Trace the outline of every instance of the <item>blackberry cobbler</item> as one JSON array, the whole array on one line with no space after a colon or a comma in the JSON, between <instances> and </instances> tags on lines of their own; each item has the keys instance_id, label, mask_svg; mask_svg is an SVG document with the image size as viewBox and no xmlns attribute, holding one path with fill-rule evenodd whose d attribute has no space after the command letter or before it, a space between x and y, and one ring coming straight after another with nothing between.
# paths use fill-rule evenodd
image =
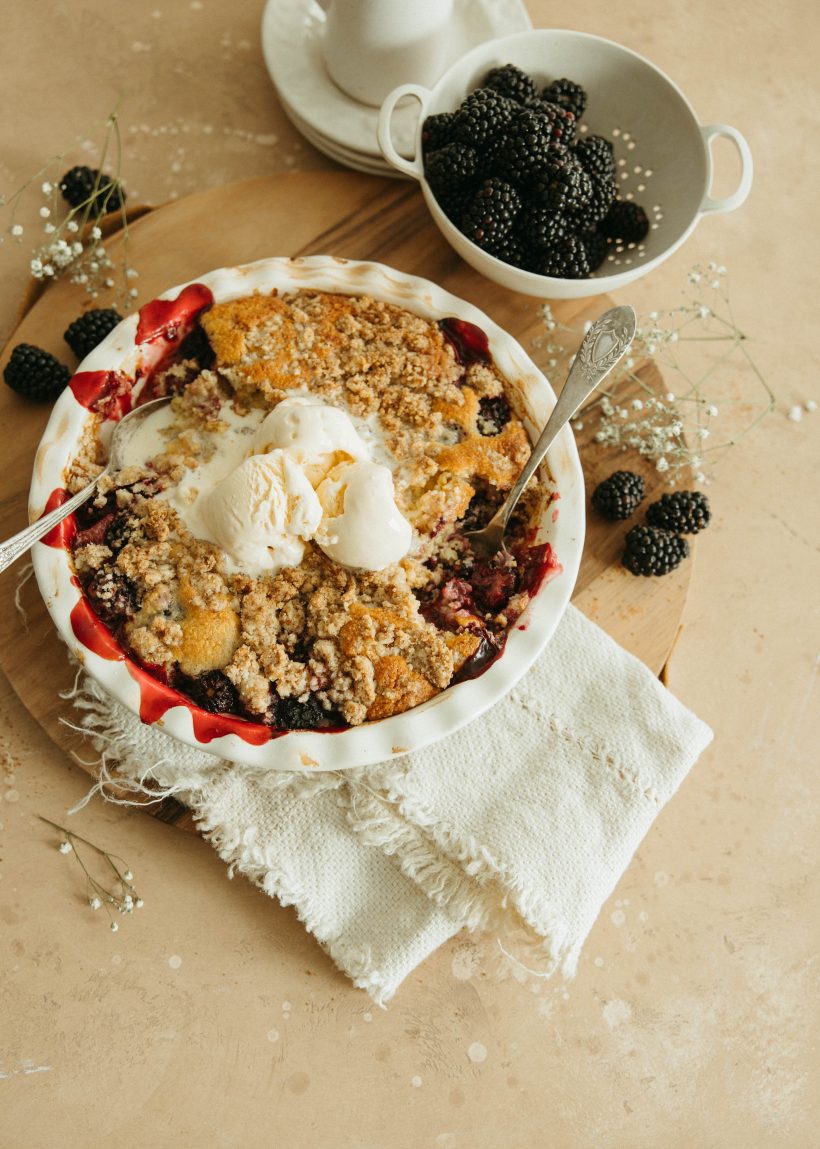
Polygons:
<instances>
[{"instance_id":1,"label":"blackberry cobbler","mask_svg":"<svg viewBox=\"0 0 820 1149\"><path fill-rule=\"evenodd\" d=\"M508 530L508 552L489 561L475 559L464 533L488 521L531 453L528 437L481 330L458 319L434 322L375 298L302 290L287 294L257 294L204 309L172 361L166 360L142 386L141 398L169 395L172 402L150 415L130 443L124 468L100 482L98 494L78 516L72 548L75 570L90 606L134 661L208 712L236 715L278 730L343 728L401 713L482 670L502 652L507 633L545 577L559 569L548 544L535 545L536 524L553 493L545 480L532 481ZM104 453L96 433L99 415L68 478L75 491L101 469Z\"/></svg>"}]
</instances>

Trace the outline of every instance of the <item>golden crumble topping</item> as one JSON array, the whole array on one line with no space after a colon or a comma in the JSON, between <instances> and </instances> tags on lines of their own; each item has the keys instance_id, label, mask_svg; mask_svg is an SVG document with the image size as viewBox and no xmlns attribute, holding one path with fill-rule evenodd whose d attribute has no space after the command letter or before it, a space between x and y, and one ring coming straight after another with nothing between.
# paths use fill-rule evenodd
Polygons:
<instances>
[{"instance_id":1,"label":"golden crumble topping","mask_svg":"<svg viewBox=\"0 0 820 1149\"><path fill-rule=\"evenodd\" d=\"M463 363L444 326L370 297L300 291L289 294L258 294L212 306L199 320L211 354L180 360L152 381L153 392L173 394L171 420L159 453L104 480L74 540L74 565L90 603L136 658L207 709L233 713L280 728L353 726L402 712L434 696L467 671L476 672L501 652L506 632L531 595L543 549L534 546L534 527L546 493L540 482L534 482L510 532L513 556L481 564L462 536L490 516L529 458L530 444L501 376L489 358ZM235 569L215 543L192 533L179 510L197 491L180 494L195 470L218 456L233 421L257 413L260 420L293 393L308 393L376 430L392 462L396 504L414 529L411 548L402 560L376 572L342 566L309 541L300 563L260 575ZM75 487L105 461L94 425L68 477Z\"/></svg>"}]
</instances>

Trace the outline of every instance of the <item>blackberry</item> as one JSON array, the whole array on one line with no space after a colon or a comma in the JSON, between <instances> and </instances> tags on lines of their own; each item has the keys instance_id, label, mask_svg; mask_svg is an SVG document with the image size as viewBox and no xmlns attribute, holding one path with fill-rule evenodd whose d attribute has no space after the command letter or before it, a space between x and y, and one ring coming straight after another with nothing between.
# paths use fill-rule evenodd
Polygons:
<instances>
[{"instance_id":1,"label":"blackberry","mask_svg":"<svg viewBox=\"0 0 820 1149\"><path fill-rule=\"evenodd\" d=\"M215 355L207 335L203 327L198 322L183 340L179 347L180 361L191 360L195 361L201 371L212 367L215 361Z\"/></svg>"},{"instance_id":2,"label":"blackberry","mask_svg":"<svg viewBox=\"0 0 820 1149\"><path fill-rule=\"evenodd\" d=\"M104 534L104 542L115 556L138 535L142 537L141 522L136 516L124 513L114 514L108 524Z\"/></svg>"},{"instance_id":3,"label":"blackberry","mask_svg":"<svg viewBox=\"0 0 820 1149\"><path fill-rule=\"evenodd\" d=\"M642 477L634 473L624 470L615 472L597 486L591 498L591 504L602 517L611 521L623 520L629 518L643 499L645 494L645 485Z\"/></svg>"},{"instance_id":4,"label":"blackberry","mask_svg":"<svg viewBox=\"0 0 820 1149\"><path fill-rule=\"evenodd\" d=\"M518 108L515 103L491 89L484 88L476 90L468 95L455 114L452 125L452 139L482 150L486 156L488 150L492 151L492 144L500 135L516 115Z\"/></svg>"},{"instance_id":5,"label":"blackberry","mask_svg":"<svg viewBox=\"0 0 820 1149\"><path fill-rule=\"evenodd\" d=\"M585 91L580 85L569 79L563 78L555 81L543 89L542 99L558 106L572 113L576 120L580 120L587 106L587 95Z\"/></svg>"},{"instance_id":6,"label":"blackberry","mask_svg":"<svg viewBox=\"0 0 820 1149\"><path fill-rule=\"evenodd\" d=\"M238 693L235 686L223 671L216 669L195 677L181 676L174 684L192 699L194 703L202 709L210 713L218 714L241 713L241 706Z\"/></svg>"},{"instance_id":7,"label":"blackberry","mask_svg":"<svg viewBox=\"0 0 820 1149\"><path fill-rule=\"evenodd\" d=\"M577 230L588 231L597 227L606 217L615 198L616 192L615 180L611 177L594 173L587 176L591 187L591 194L585 205L575 213L575 219Z\"/></svg>"},{"instance_id":8,"label":"blackberry","mask_svg":"<svg viewBox=\"0 0 820 1149\"><path fill-rule=\"evenodd\" d=\"M422 129L422 147L424 154L435 151L439 149L452 141L452 127L456 113L446 112L429 116L425 119Z\"/></svg>"},{"instance_id":9,"label":"blackberry","mask_svg":"<svg viewBox=\"0 0 820 1149\"><path fill-rule=\"evenodd\" d=\"M498 178L492 178L485 181L479 188L462 218L461 229L464 235L482 249L491 249L505 236L510 232L521 207L521 199L516 189Z\"/></svg>"},{"instance_id":10,"label":"blackberry","mask_svg":"<svg viewBox=\"0 0 820 1149\"><path fill-rule=\"evenodd\" d=\"M475 149L465 144L454 142L429 154L426 159L425 171L428 182L437 199L450 194L477 177L479 166L478 154Z\"/></svg>"},{"instance_id":11,"label":"blackberry","mask_svg":"<svg viewBox=\"0 0 820 1149\"><path fill-rule=\"evenodd\" d=\"M122 207L126 196L121 184L107 175L89 167L80 165L69 170L60 180L59 187L63 197L72 208L83 208L87 206L89 214L96 216L109 213Z\"/></svg>"},{"instance_id":12,"label":"blackberry","mask_svg":"<svg viewBox=\"0 0 820 1149\"><path fill-rule=\"evenodd\" d=\"M4 379L7 385L22 396L34 400L42 401L55 399L64 389L71 377L70 371L51 354L43 349L27 343L19 343L13 350L4 371Z\"/></svg>"},{"instance_id":13,"label":"blackberry","mask_svg":"<svg viewBox=\"0 0 820 1149\"><path fill-rule=\"evenodd\" d=\"M114 628L122 624L123 619L132 616L138 608L138 594L136 584L127 576L109 567L100 567L85 588L85 593L94 611L101 620Z\"/></svg>"},{"instance_id":14,"label":"blackberry","mask_svg":"<svg viewBox=\"0 0 820 1149\"><path fill-rule=\"evenodd\" d=\"M492 69L486 76L482 87L491 89L499 93L503 96L519 103L523 103L537 96L537 87L533 79L515 65L511 63Z\"/></svg>"},{"instance_id":15,"label":"blackberry","mask_svg":"<svg viewBox=\"0 0 820 1149\"><path fill-rule=\"evenodd\" d=\"M590 268L590 272L594 272L605 260L609 247L607 240L600 232L595 230L580 233L579 237L585 249Z\"/></svg>"},{"instance_id":16,"label":"blackberry","mask_svg":"<svg viewBox=\"0 0 820 1149\"><path fill-rule=\"evenodd\" d=\"M555 246L566 236L568 229L568 221L563 215L544 205L537 204L521 212L518 222L517 229L522 241L527 247L542 250Z\"/></svg>"},{"instance_id":17,"label":"blackberry","mask_svg":"<svg viewBox=\"0 0 820 1149\"><path fill-rule=\"evenodd\" d=\"M479 409L477 419L477 427L481 436L497 436L511 418L511 410L506 398L502 395L489 397L484 395L479 401Z\"/></svg>"},{"instance_id":18,"label":"blackberry","mask_svg":"<svg viewBox=\"0 0 820 1149\"><path fill-rule=\"evenodd\" d=\"M698 491L677 491L662 495L659 501L652 504L647 508L647 520L651 525L684 534L695 534L706 528L712 516L707 497Z\"/></svg>"},{"instance_id":19,"label":"blackberry","mask_svg":"<svg viewBox=\"0 0 820 1149\"><path fill-rule=\"evenodd\" d=\"M578 212L588 204L592 196L593 190L591 178L583 169L576 159L565 149L555 149L550 153L530 188L531 195L534 202L543 204L557 213L567 213Z\"/></svg>"},{"instance_id":20,"label":"blackberry","mask_svg":"<svg viewBox=\"0 0 820 1149\"><path fill-rule=\"evenodd\" d=\"M641 242L647 235L649 228L648 218L643 208L633 201L615 200L606 216L602 222L600 229L607 238L627 244Z\"/></svg>"},{"instance_id":21,"label":"blackberry","mask_svg":"<svg viewBox=\"0 0 820 1149\"><path fill-rule=\"evenodd\" d=\"M575 141L577 122L575 117L569 110L541 99L538 99L527 105L528 109L547 118L550 124L550 131L553 142L561 144L566 147L570 147Z\"/></svg>"},{"instance_id":22,"label":"blackberry","mask_svg":"<svg viewBox=\"0 0 820 1149\"><path fill-rule=\"evenodd\" d=\"M490 241L486 249L489 254L513 266L528 270L529 259L528 254L516 232L512 231L508 233Z\"/></svg>"},{"instance_id":23,"label":"blackberry","mask_svg":"<svg viewBox=\"0 0 820 1149\"><path fill-rule=\"evenodd\" d=\"M513 557L503 549L490 558L476 561L474 568L470 575L470 580L474 601L480 610L496 612L506 604L515 590L516 576L516 565Z\"/></svg>"},{"instance_id":24,"label":"blackberry","mask_svg":"<svg viewBox=\"0 0 820 1149\"><path fill-rule=\"evenodd\" d=\"M496 173L517 186L524 185L539 175L552 156L555 145L552 129L553 121L550 116L524 109L510 124L505 135L498 148L494 161L494 166Z\"/></svg>"},{"instance_id":25,"label":"blackberry","mask_svg":"<svg viewBox=\"0 0 820 1149\"><path fill-rule=\"evenodd\" d=\"M614 177L616 169L613 154L612 144L603 137L596 135L586 135L575 145L575 154L582 167L590 174L595 174Z\"/></svg>"},{"instance_id":26,"label":"blackberry","mask_svg":"<svg viewBox=\"0 0 820 1149\"><path fill-rule=\"evenodd\" d=\"M540 263L540 274L557 278L574 279L588 278L591 270L589 261L584 243L576 235L569 235L556 246L546 251Z\"/></svg>"},{"instance_id":27,"label":"blackberry","mask_svg":"<svg viewBox=\"0 0 820 1149\"><path fill-rule=\"evenodd\" d=\"M326 721L326 715L321 705L314 696L309 696L306 701L301 702L294 698L278 698L275 705L273 725L277 728L294 730L299 729L307 730L319 728Z\"/></svg>"},{"instance_id":28,"label":"blackberry","mask_svg":"<svg viewBox=\"0 0 820 1149\"><path fill-rule=\"evenodd\" d=\"M674 570L689 553L689 547L686 540L670 531L650 526L636 525L628 532L622 562L631 573L644 576L661 576Z\"/></svg>"},{"instance_id":29,"label":"blackberry","mask_svg":"<svg viewBox=\"0 0 820 1149\"><path fill-rule=\"evenodd\" d=\"M63 338L77 357L81 361L99 344L123 318L114 308L110 309L90 309L72 322L65 332Z\"/></svg>"}]
</instances>

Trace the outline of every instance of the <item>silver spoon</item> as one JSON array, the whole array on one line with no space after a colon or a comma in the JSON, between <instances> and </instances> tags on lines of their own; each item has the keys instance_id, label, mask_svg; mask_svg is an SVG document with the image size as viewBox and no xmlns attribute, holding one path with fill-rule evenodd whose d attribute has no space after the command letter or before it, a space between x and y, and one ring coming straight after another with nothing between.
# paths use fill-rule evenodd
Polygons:
<instances>
[{"instance_id":1,"label":"silver spoon","mask_svg":"<svg viewBox=\"0 0 820 1149\"><path fill-rule=\"evenodd\" d=\"M489 557L503 549L505 531L512 512L527 484L541 462L556 436L585 400L599 385L629 348L636 331L636 316L632 306L624 305L606 311L593 323L582 342L554 408L526 464L503 504L483 529L466 533L464 537L469 540L475 554L481 557Z\"/></svg>"},{"instance_id":2,"label":"silver spoon","mask_svg":"<svg viewBox=\"0 0 820 1149\"><path fill-rule=\"evenodd\" d=\"M122 467L121 456L125 444L146 416L169 402L171 397L164 397L147 402L134 409L119 421L112 436L107 466L91 483L53 511L39 519L0 545L0 573L4 570L35 543L91 497L103 476Z\"/></svg>"}]
</instances>

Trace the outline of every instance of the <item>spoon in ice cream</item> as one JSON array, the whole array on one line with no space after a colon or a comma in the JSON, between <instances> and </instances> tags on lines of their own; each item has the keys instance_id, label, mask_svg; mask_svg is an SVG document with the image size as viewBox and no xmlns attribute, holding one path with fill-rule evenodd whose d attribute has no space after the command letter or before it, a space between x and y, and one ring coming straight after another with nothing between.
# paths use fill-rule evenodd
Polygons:
<instances>
[{"instance_id":1,"label":"spoon in ice cream","mask_svg":"<svg viewBox=\"0 0 820 1149\"><path fill-rule=\"evenodd\" d=\"M522 472L502 505L484 528L464 534L479 557L489 557L503 549L505 531L512 512L527 484L537 469L555 438L589 395L593 392L627 351L635 335L636 315L632 306L624 305L606 311L592 325L581 343L557 402Z\"/></svg>"},{"instance_id":2,"label":"spoon in ice cream","mask_svg":"<svg viewBox=\"0 0 820 1149\"><path fill-rule=\"evenodd\" d=\"M149 401L131 411L118 422L112 435L107 466L91 483L54 510L38 519L33 523L0 545L0 573L93 495L102 477L122 467L122 455L126 442L138 428L145 417L170 402L170 396Z\"/></svg>"}]
</instances>

